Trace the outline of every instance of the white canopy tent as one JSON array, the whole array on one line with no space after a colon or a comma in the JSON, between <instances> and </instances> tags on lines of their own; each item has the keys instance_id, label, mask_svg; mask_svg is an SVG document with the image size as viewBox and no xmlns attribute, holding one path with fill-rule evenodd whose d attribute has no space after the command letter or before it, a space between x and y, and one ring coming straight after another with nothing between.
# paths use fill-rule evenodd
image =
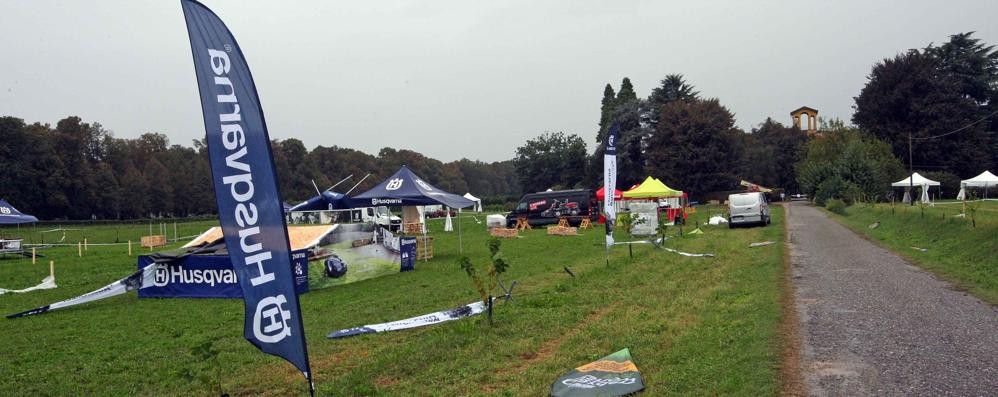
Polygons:
<instances>
[{"instance_id":1,"label":"white canopy tent","mask_svg":"<svg viewBox=\"0 0 998 397\"><path fill-rule=\"evenodd\" d=\"M957 198L961 200L965 199L966 195L965 190L966 187L979 187L984 188L986 193L988 188L998 187L998 177L989 171L986 170L973 178L961 181L961 189Z\"/></svg>"},{"instance_id":2,"label":"white canopy tent","mask_svg":"<svg viewBox=\"0 0 998 397\"><path fill-rule=\"evenodd\" d=\"M925 203L929 203L928 188L931 186L940 186L939 182L928 179L916 172L912 174L912 175L892 184L893 187L912 187L917 186L922 188L922 193L920 199L921 202ZM905 191L905 198L903 202L908 203L910 199L909 192Z\"/></svg>"},{"instance_id":3,"label":"white canopy tent","mask_svg":"<svg viewBox=\"0 0 998 397\"><path fill-rule=\"evenodd\" d=\"M940 186L939 182L928 179L921 175L917 172L912 174L912 175L892 184L893 187L897 187L920 186L924 185L931 186Z\"/></svg>"},{"instance_id":4,"label":"white canopy tent","mask_svg":"<svg viewBox=\"0 0 998 397\"><path fill-rule=\"evenodd\" d=\"M472 210L475 212L482 212L482 200L474 196L469 192L470 193L466 193L463 197L474 202L474 205Z\"/></svg>"}]
</instances>

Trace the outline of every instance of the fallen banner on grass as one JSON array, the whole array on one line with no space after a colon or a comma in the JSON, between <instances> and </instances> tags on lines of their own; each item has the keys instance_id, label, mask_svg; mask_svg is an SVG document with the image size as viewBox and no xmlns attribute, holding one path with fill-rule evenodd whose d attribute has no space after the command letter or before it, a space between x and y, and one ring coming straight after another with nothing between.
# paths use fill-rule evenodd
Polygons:
<instances>
[{"instance_id":1,"label":"fallen banner on grass","mask_svg":"<svg viewBox=\"0 0 998 397\"><path fill-rule=\"evenodd\" d=\"M716 256L712 253L689 253L681 251L666 247L660 247L661 249L678 254L682 256L693 257L713 257Z\"/></svg>"},{"instance_id":2,"label":"fallen banner on grass","mask_svg":"<svg viewBox=\"0 0 998 397\"><path fill-rule=\"evenodd\" d=\"M45 306L23 312L12 314L5 316L9 319L44 313L52 310L64 308L94 301L126 293L126 292L152 285L155 277L156 269L158 265L154 263L147 266L129 276L94 291L69 299L61 301Z\"/></svg>"},{"instance_id":3,"label":"fallen banner on grass","mask_svg":"<svg viewBox=\"0 0 998 397\"><path fill-rule=\"evenodd\" d=\"M327 335L327 338L333 339L365 334L407 329L420 327L455 320L472 316L479 314L486 310L485 302L481 301L476 302L449 310L441 311L397 321L378 324L365 325L360 327L338 330Z\"/></svg>"},{"instance_id":4,"label":"fallen banner on grass","mask_svg":"<svg viewBox=\"0 0 998 397\"><path fill-rule=\"evenodd\" d=\"M557 379L551 386L551 396L558 397L616 396L628 395L643 390L644 386L639 370L633 362L628 347L588 364L581 366Z\"/></svg>"},{"instance_id":5,"label":"fallen banner on grass","mask_svg":"<svg viewBox=\"0 0 998 397\"><path fill-rule=\"evenodd\" d=\"M614 242L613 245L622 245L645 244L660 245L665 239L664 237L660 237L660 238L652 240L652 239L645 240L623 241Z\"/></svg>"},{"instance_id":6,"label":"fallen banner on grass","mask_svg":"<svg viewBox=\"0 0 998 397\"><path fill-rule=\"evenodd\" d=\"M44 278L41 283L35 286L26 288L25 289L15 290L0 288L0 295L7 293L24 293L36 290L48 289L52 289L57 288L55 281L54 275L51 275Z\"/></svg>"},{"instance_id":7,"label":"fallen banner on grass","mask_svg":"<svg viewBox=\"0 0 998 397\"><path fill-rule=\"evenodd\" d=\"M762 242L756 242L750 243L749 247L752 248L770 245L773 244L775 244L775 242L771 241L766 241Z\"/></svg>"}]
</instances>

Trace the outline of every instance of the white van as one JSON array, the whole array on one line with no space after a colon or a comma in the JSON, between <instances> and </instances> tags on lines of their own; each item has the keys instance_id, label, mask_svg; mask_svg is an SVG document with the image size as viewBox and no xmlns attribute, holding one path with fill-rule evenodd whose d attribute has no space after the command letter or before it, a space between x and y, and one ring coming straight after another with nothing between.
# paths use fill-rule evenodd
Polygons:
<instances>
[{"instance_id":1,"label":"white van","mask_svg":"<svg viewBox=\"0 0 998 397\"><path fill-rule=\"evenodd\" d=\"M345 223L373 223L387 227L393 231L400 229L402 221L399 217L392 214L388 207L382 206L370 207L336 210L306 211L293 211L288 213L287 223L292 224L322 224Z\"/></svg>"},{"instance_id":2,"label":"white van","mask_svg":"<svg viewBox=\"0 0 998 397\"><path fill-rule=\"evenodd\" d=\"M770 214L767 197L761 192L749 192L729 195L728 199L729 205L729 227L745 224L759 224L764 226L770 223Z\"/></svg>"}]
</instances>

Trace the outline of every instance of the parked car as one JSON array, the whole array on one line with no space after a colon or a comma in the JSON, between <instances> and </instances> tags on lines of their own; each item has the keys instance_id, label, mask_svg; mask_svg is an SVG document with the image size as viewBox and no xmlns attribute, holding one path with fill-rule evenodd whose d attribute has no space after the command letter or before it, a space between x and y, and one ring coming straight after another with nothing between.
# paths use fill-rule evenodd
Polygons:
<instances>
[{"instance_id":1,"label":"parked car","mask_svg":"<svg viewBox=\"0 0 998 397\"><path fill-rule=\"evenodd\" d=\"M507 215L506 222L508 227L513 227L516 223L517 219L522 217L527 219L528 223L532 226L557 223L560 217L568 217L570 224L577 225L585 218L590 218L593 222L599 218L599 210L592 190L588 189L551 191L526 194L520 200L514 210Z\"/></svg>"},{"instance_id":2,"label":"parked car","mask_svg":"<svg viewBox=\"0 0 998 397\"><path fill-rule=\"evenodd\" d=\"M758 224L764 226L770 223L770 214L767 195L761 192L749 192L747 193L732 194L728 196L729 208L728 226L732 228L738 225L751 224Z\"/></svg>"}]
</instances>

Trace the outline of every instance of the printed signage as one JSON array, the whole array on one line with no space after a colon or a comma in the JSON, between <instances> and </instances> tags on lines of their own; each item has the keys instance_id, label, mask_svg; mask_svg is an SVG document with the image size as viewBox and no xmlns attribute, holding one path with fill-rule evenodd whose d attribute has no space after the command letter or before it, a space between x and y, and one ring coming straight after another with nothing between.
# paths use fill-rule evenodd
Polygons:
<instances>
[{"instance_id":1,"label":"printed signage","mask_svg":"<svg viewBox=\"0 0 998 397\"><path fill-rule=\"evenodd\" d=\"M416 249L417 241L416 237L400 237L400 246L401 272L414 270L414 267L416 259Z\"/></svg>"},{"instance_id":2,"label":"printed signage","mask_svg":"<svg viewBox=\"0 0 998 397\"><path fill-rule=\"evenodd\" d=\"M191 255L172 263L166 263L156 266L151 285L138 289L138 297L145 298L242 298L243 294L231 261L228 256L212 255ZM308 292L308 270L307 251L301 250L292 252L292 269L294 274L296 292L300 294ZM142 269L154 262L148 256L139 256L137 268Z\"/></svg>"}]
</instances>

